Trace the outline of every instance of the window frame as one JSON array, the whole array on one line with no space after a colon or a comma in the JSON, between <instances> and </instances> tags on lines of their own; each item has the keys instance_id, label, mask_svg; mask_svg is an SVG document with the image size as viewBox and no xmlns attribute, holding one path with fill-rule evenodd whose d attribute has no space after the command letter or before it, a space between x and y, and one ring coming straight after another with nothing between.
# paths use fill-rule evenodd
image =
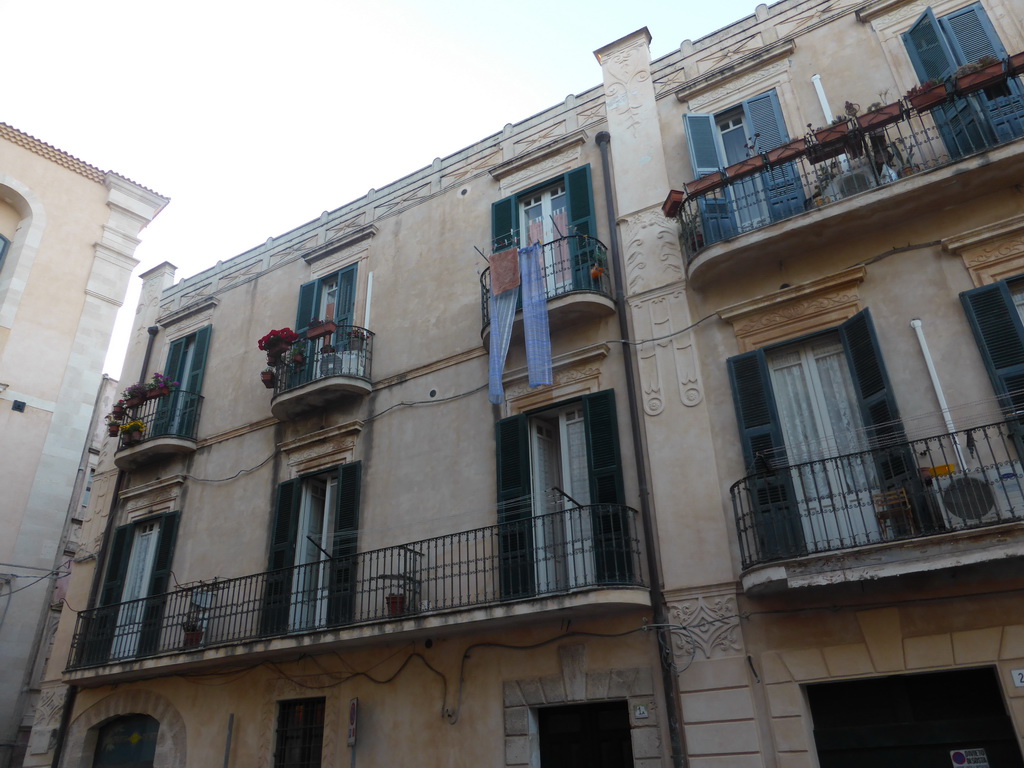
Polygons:
<instances>
[{"instance_id":1,"label":"window frame","mask_svg":"<svg viewBox=\"0 0 1024 768\"><path fill-rule=\"evenodd\" d=\"M296 699L279 700L275 729L275 740L273 756L273 768L318 768L322 765L324 746L323 741L327 706L326 697L309 697ZM289 745L283 743L284 738L293 738L297 735L301 742L299 748L303 751L309 750L315 746L315 759L311 759L313 752L300 761L287 760L284 751ZM293 708L304 707L312 704L314 721L311 725L296 725L287 723L286 720ZM319 743L314 745L313 740L319 738Z\"/></svg>"}]
</instances>

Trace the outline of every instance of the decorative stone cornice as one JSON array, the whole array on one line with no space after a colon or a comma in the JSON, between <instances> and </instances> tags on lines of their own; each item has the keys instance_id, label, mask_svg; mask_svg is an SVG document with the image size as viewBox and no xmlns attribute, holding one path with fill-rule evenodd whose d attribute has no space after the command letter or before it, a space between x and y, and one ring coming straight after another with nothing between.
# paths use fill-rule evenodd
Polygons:
<instances>
[{"instance_id":1,"label":"decorative stone cornice","mask_svg":"<svg viewBox=\"0 0 1024 768\"><path fill-rule=\"evenodd\" d=\"M489 170L492 177L499 181L504 180L508 177L546 159L570 149L585 144L589 137L585 130L579 129L528 151L519 156L498 164Z\"/></svg>"},{"instance_id":2,"label":"decorative stone cornice","mask_svg":"<svg viewBox=\"0 0 1024 768\"><path fill-rule=\"evenodd\" d=\"M181 474L175 475L121 490L118 497L124 505L125 513L130 517L137 517L151 512L170 511L179 497L186 480L186 476Z\"/></svg>"},{"instance_id":3,"label":"decorative stone cornice","mask_svg":"<svg viewBox=\"0 0 1024 768\"><path fill-rule=\"evenodd\" d=\"M215 296L210 295L201 297L189 305L170 312L157 319L157 324L166 329L196 315L203 315L211 320L213 311L219 303L219 299Z\"/></svg>"},{"instance_id":4,"label":"decorative stone cornice","mask_svg":"<svg viewBox=\"0 0 1024 768\"><path fill-rule=\"evenodd\" d=\"M309 264L313 264L318 261L337 252L351 247L359 243L372 238L379 232L378 228L371 224L353 230L347 231L341 236L334 239L305 253L302 258Z\"/></svg>"},{"instance_id":5,"label":"decorative stone cornice","mask_svg":"<svg viewBox=\"0 0 1024 768\"><path fill-rule=\"evenodd\" d=\"M98 168L82 161L77 158L7 124L0 122L0 138L22 147L56 164L74 172L94 182L103 183L106 173Z\"/></svg>"},{"instance_id":6,"label":"decorative stone cornice","mask_svg":"<svg viewBox=\"0 0 1024 768\"><path fill-rule=\"evenodd\" d=\"M745 352L812 332L831 328L852 317L861 309L858 286L866 277L866 267L858 266L808 283L783 289L772 294L741 302L719 310L718 315L733 326L741 351Z\"/></svg>"},{"instance_id":7,"label":"decorative stone cornice","mask_svg":"<svg viewBox=\"0 0 1024 768\"><path fill-rule=\"evenodd\" d=\"M1022 214L942 240L942 247L945 251L961 257L976 286L986 285L1024 272L1024 214Z\"/></svg>"},{"instance_id":8,"label":"decorative stone cornice","mask_svg":"<svg viewBox=\"0 0 1024 768\"><path fill-rule=\"evenodd\" d=\"M726 67L714 71L704 76L695 79L675 92L676 98L681 102L688 102L698 95L719 87L739 77L750 74L771 63L790 56L795 52L796 46L795 41L787 40L764 48Z\"/></svg>"},{"instance_id":9,"label":"decorative stone cornice","mask_svg":"<svg viewBox=\"0 0 1024 768\"><path fill-rule=\"evenodd\" d=\"M915 0L875 0L875 2L870 2L864 7L856 11L856 18L862 23L868 23L874 19L887 14Z\"/></svg>"},{"instance_id":10,"label":"decorative stone cornice","mask_svg":"<svg viewBox=\"0 0 1024 768\"><path fill-rule=\"evenodd\" d=\"M523 367L510 370L504 376L505 396L510 415L524 412L545 404L599 390L600 364L610 352L609 344L598 343L552 358L553 386L532 388L528 385L528 369Z\"/></svg>"},{"instance_id":11,"label":"decorative stone cornice","mask_svg":"<svg viewBox=\"0 0 1024 768\"><path fill-rule=\"evenodd\" d=\"M286 455L288 464L296 476L324 469L351 461L357 438L365 423L360 420L354 420L343 424L319 430L279 444L278 449Z\"/></svg>"}]
</instances>

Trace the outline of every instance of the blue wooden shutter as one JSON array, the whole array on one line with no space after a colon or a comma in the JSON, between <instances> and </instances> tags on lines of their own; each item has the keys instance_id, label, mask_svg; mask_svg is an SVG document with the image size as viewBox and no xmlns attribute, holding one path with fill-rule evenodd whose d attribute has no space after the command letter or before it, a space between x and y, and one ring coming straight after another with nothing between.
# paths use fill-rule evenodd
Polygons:
<instances>
[{"instance_id":1,"label":"blue wooden shutter","mask_svg":"<svg viewBox=\"0 0 1024 768\"><path fill-rule=\"evenodd\" d=\"M532 507L527 416L521 414L499 421L496 426L497 501L500 590L502 597L508 598L529 595L535 592Z\"/></svg>"},{"instance_id":2,"label":"blue wooden shutter","mask_svg":"<svg viewBox=\"0 0 1024 768\"><path fill-rule=\"evenodd\" d=\"M295 547L302 490L301 480L290 480L279 485L274 521L271 531L271 539L264 597L264 611L262 621L262 630L265 635L285 632L288 627L292 573L290 569L294 563Z\"/></svg>"},{"instance_id":3,"label":"blue wooden shutter","mask_svg":"<svg viewBox=\"0 0 1024 768\"><path fill-rule=\"evenodd\" d=\"M147 597L143 610L139 643L137 652L139 656L151 655L160 651L160 639L163 627L163 618L170 584L171 568L181 512L175 511L160 516L160 526Z\"/></svg>"},{"instance_id":4,"label":"blue wooden shutter","mask_svg":"<svg viewBox=\"0 0 1024 768\"><path fill-rule=\"evenodd\" d=\"M928 8L902 37L915 70L921 82L934 79L949 78L958 66L958 59L932 10ZM949 153L955 159L985 147L989 142L989 127L982 120L974 101L969 99L957 99L930 111Z\"/></svg>"},{"instance_id":5,"label":"blue wooden shutter","mask_svg":"<svg viewBox=\"0 0 1024 768\"><path fill-rule=\"evenodd\" d=\"M634 576L633 555L636 548L632 514L624 505L625 499L615 402L613 389L583 396L583 404L590 488L591 516L596 579L600 583L632 583Z\"/></svg>"},{"instance_id":6,"label":"blue wooden shutter","mask_svg":"<svg viewBox=\"0 0 1024 768\"><path fill-rule=\"evenodd\" d=\"M517 245L519 234L519 219L516 197L510 196L492 204L492 251L497 252Z\"/></svg>"},{"instance_id":7,"label":"blue wooden shutter","mask_svg":"<svg viewBox=\"0 0 1024 768\"><path fill-rule=\"evenodd\" d=\"M334 538L331 553L332 557L328 570L328 621L332 626L352 621L356 589L355 578L357 564L359 511L361 487L361 462L352 462L338 467Z\"/></svg>"},{"instance_id":8,"label":"blue wooden shutter","mask_svg":"<svg viewBox=\"0 0 1024 768\"><path fill-rule=\"evenodd\" d=\"M765 152L780 146L789 140L777 94L774 89L743 102L742 106L746 124L756 139L757 152ZM802 186L794 161L770 167L761 173L761 177L764 184L770 213L774 222L803 212L805 200Z\"/></svg>"},{"instance_id":9,"label":"blue wooden shutter","mask_svg":"<svg viewBox=\"0 0 1024 768\"><path fill-rule=\"evenodd\" d=\"M738 521L741 532L749 531L752 537L748 539L756 551L745 552L745 562L759 562L802 554L805 549L803 536L794 502L795 497L789 472L780 423L765 357L763 350L757 350L727 359L727 364L746 467L750 519Z\"/></svg>"},{"instance_id":10,"label":"blue wooden shutter","mask_svg":"<svg viewBox=\"0 0 1024 768\"><path fill-rule=\"evenodd\" d=\"M719 170L724 164L718 148L717 139L718 130L713 115L690 113L683 116L689 156L695 179ZM698 208L703 226L704 244L709 245L736 234L736 229L731 212L731 198L727 189L723 197L701 196L698 200Z\"/></svg>"},{"instance_id":11,"label":"blue wooden shutter","mask_svg":"<svg viewBox=\"0 0 1024 768\"><path fill-rule=\"evenodd\" d=\"M1004 59L1007 53L980 2L942 17L939 23L960 64L974 62L986 56ZM1024 134L1024 89L1019 78L1012 77L1007 79L1004 90L1000 88L986 89L973 95L983 107L997 141L1009 141Z\"/></svg>"}]
</instances>

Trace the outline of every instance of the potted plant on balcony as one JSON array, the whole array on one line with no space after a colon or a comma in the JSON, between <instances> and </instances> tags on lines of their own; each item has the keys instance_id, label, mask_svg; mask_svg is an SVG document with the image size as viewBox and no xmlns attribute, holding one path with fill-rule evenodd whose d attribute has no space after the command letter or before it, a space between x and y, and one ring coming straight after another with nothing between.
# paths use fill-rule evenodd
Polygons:
<instances>
[{"instance_id":1,"label":"potted plant on balcony","mask_svg":"<svg viewBox=\"0 0 1024 768\"><path fill-rule=\"evenodd\" d=\"M272 367L268 366L261 372L260 377L262 382L266 388L270 389L274 387L276 382L276 370Z\"/></svg>"},{"instance_id":2,"label":"potted plant on balcony","mask_svg":"<svg viewBox=\"0 0 1024 768\"><path fill-rule=\"evenodd\" d=\"M804 154L807 149L806 137L800 137L767 151L765 154L768 164L772 165L790 161Z\"/></svg>"},{"instance_id":3,"label":"potted plant on balcony","mask_svg":"<svg viewBox=\"0 0 1024 768\"><path fill-rule=\"evenodd\" d=\"M850 123L848 117L844 115L837 115L828 126L815 128L812 132L814 140L819 144L824 145L843 140L846 138L850 131ZM846 102L848 109L858 107L848 102Z\"/></svg>"},{"instance_id":4,"label":"potted plant on balcony","mask_svg":"<svg viewBox=\"0 0 1024 768\"><path fill-rule=\"evenodd\" d=\"M122 419L126 414L125 400L118 400L112 407L111 417L115 419Z\"/></svg>"},{"instance_id":5,"label":"potted plant on balcony","mask_svg":"<svg viewBox=\"0 0 1024 768\"><path fill-rule=\"evenodd\" d=\"M308 329L306 333L306 339L313 340L333 334L337 329L336 323L332 321L326 321L315 317L310 320Z\"/></svg>"},{"instance_id":6,"label":"potted plant on balcony","mask_svg":"<svg viewBox=\"0 0 1024 768\"><path fill-rule=\"evenodd\" d=\"M120 419L116 418L112 415L109 415L106 424L108 428L108 435L111 437L116 437L119 433L121 423Z\"/></svg>"},{"instance_id":7,"label":"potted plant on balcony","mask_svg":"<svg viewBox=\"0 0 1024 768\"><path fill-rule=\"evenodd\" d=\"M933 79L912 87L905 95L915 110L922 112L928 111L936 107L947 99L948 95L945 81L941 79Z\"/></svg>"},{"instance_id":8,"label":"potted plant on balcony","mask_svg":"<svg viewBox=\"0 0 1024 768\"><path fill-rule=\"evenodd\" d=\"M285 356L287 362L295 367L303 365L306 359L306 350L304 344L296 344L291 347Z\"/></svg>"},{"instance_id":9,"label":"potted plant on balcony","mask_svg":"<svg viewBox=\"0 0 1024 768\"><path fill-rule=\"evenodd\" d=\"M364 329L354 326L350 326L346 333L346 349L349 351L364 351L368 338L368 332Z\"/></svg>"},{"instance_id":10,"label":"potted plant on balcony","mask_svg":"<svg viewBox=\"0 0 1024 768\"><path fill-rule=\"evenodd\" d=\"M148 398L154 398L168 396L173 388L180 386L179 382L173 381L168 377L159 372L155 372L150 382L146 384Z\"/></svg>"},{"instance_id":11,"label":"potted plant on balcony","mask_svg":"<svg viewBox=\"0 0 1024 768\"><path fill-rule=\"evenodd\" d=\"M1006 69L1003 61L991 55L982 57L978 61L966 64L957 69L954 75L956 86L956 92L960 94L968 94L991 86L1006 80Z\"/></svg>"},{"instance_id":12,"label":"potted plant on balcony","mask_svg":"<svg viewBox=\"0 0 1024 768\"><path fill-rule=\"evenodd\" d=\"M122 399L126 408L134 408L143 403L147 396L147 388L145 384L137 383L128 386L122 393Z\"/></svg>"},{"instance_id":13,"label":"potted plant on balcony","mask_svg":"<svg viewBox=\"0 0 1024 768\"><path fill-rule=\"evenodd\" d=\"M282 329L272 330L258 340L258 348L267 353L267 361L268 365L276 365L280 360L281 355L300 337L291 329L287 327Z\"/></svg>"},{"instance_id":14,"label":"potted plant on balcony","mask_svg":"<svg viewBox=\"0 0 1024 768\"><path fill-rule=\"evenodd\" d=\"M1024 51L1009 57L1007 61L1007 76L1015 76L1024 73Z\"/></svg>"},{"instance_id":15,"label":"potted plant on balcony","mask_svg":"<svg viewBox=\"0 0 1024 768\"><path fill-rule=\"evenodd\" d=\"M129 445L136 444L142 440L144 431L146 430L146 425L140 420L134 419L119 426L119 430L124 444Z\"/></svg>"},{"instance_id":16,"label":"potted plant on balcony","mask_svg":"<svg viewBox=\"0 0 1024 768\"><path fill-rule=\"evenodd\" d=\"M715 171L685 184L687 195L691 197L705 193L721 187L725 185L726 179L721 171Z\"/></svg>"}]
</instances>

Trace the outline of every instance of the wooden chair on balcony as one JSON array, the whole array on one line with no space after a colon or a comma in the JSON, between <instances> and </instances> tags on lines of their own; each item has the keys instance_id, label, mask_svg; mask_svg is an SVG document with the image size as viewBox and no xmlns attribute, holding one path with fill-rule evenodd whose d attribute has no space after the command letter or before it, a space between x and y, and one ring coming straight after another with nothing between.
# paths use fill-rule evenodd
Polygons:
<instances>
[{"instance_id":1,"label":"wooden chair on balcony","mask_svg":"<svg viewBox=\"0 0 1024 768\"><path fill-rule=\"evenodd\" d=\"M912 508L909 502L905 488L900 487L872 495L873 503L880 530L884 539L894 539L902 535L916 535L917 529Z\"/></svg>"}]
</instances>

